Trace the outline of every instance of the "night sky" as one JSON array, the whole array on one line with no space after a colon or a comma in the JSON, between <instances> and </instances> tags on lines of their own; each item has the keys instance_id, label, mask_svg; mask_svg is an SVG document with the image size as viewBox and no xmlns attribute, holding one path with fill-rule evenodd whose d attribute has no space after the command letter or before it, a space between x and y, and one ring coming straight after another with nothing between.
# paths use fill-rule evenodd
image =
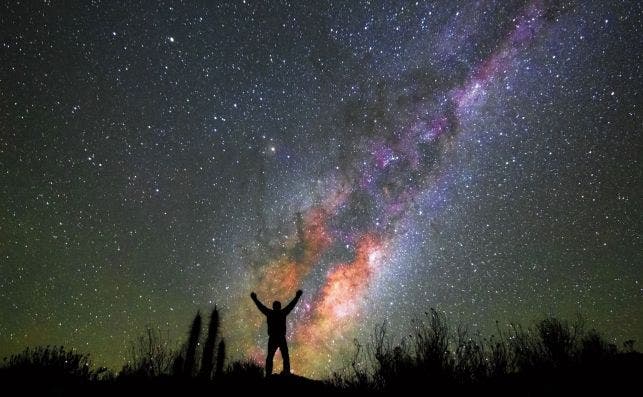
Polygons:
<instances>
[{"instance_id":1,"label":"night sky","mask_svg":"<svg viewBox=\"0 0 643 397\"><path fill-rule=\"evenodd\" d=\"M643 5L635 1L571 1L299 2L246 0L225 2L3 1L0 11L0 357L38 344L59 344L91 353L94 363L118 370L128 357L128 345L149 325L164 331L177 344L183 340L196 311L220 307L230 357L263 360L266 344L265 319L248 298L253 290L267 306L276 298L286 303L300 287L305 294L288 321L293 372L319 378L344 366L353 354L353 338L365 340L376 324L386 321L392 336L403 336L432 306L487 336L512 322L527 325L549 313L572 320L578 313L616 344L631 338L643 343L642 122Z\"/></svg>"}]
</instances>

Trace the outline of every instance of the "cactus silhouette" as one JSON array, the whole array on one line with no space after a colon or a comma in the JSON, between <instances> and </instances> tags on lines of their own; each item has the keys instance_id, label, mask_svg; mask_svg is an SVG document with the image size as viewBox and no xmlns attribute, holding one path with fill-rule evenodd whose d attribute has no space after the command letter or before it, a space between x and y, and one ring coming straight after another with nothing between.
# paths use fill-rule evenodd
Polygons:
<instances>
[{"instance_id":1,"label":"cactus silhouette","mask_svg":"<svg viewBox=\"0 0 643 397\"><path fill-rule=\"evenodd\" d=\"M201 316L198 310L197 313L192 323L191 329L189 335L188 343L186 351L184 367L184 374L187 376L192 376L194 372L196 358L197 348L199 341L201 330Z\"/></svg>"},{"instance_id":2,"label":"cactus silhouette","mask_svg":"<svg viewBox=\"0 0 643 397\"><path fill-rule=\"evenodd\" d=\"M183 375L184 361L184 354L181 350L176 356L174 359L172 366L172 375L175 376L179 376Z\"/></svg>"},{"instance_id":3,"label":"cactus silhouette","mask_svg":"<svg viewBox=\"0 0 643 397\"><path fill-rule=\"evenodd\" d=\"M223 370L225 358L225 343L223 339L223 337L219 343L217 353L217 358L215 374L216 377L221 377L223 373Z\"/></svg>"},{"instance_id":4,"label":"cactus silhouette","mask_svg":"<svg viewBox=\"0 0 643 397\"><path fill-rule=\"evenodd\" d=\"M211 379L214 361L214 353L219 324L219 314L216 305L211 314L210 319L207 336L204 345L200 373L201 376L207 379Z\"/></svg>"}]
</instances>

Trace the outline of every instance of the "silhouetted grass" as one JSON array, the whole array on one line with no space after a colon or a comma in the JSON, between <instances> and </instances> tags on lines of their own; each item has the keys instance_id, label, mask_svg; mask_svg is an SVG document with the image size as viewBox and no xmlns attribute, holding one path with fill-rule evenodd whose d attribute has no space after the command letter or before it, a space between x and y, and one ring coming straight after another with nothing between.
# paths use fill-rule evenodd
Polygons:
<instances>
[{"instance_id":1,"label":"silhouetted grass","mask_svg":"<svg viewBox=\"0 0 643 397\"><path fill-rule=\"evenodd\" d=\"M512 325L504 329L497 325L496 335L486 338L463 327L450 325L444 314L432 309L423 318L410 324L412 333L396 343L387 331L386 325L377 326L365 344L356 343L355 355L350 366L323 383L296 376L264 378L263 367L248 361L237 361L225 366L225 342L218 336L219 316L215 309L211 317L205 344L201 342L201 323L199 313L190 326L186 342L181 349L174 348L179 345L170 342L167 335L149 328L132 345L128 362L117 375L102 368L94 369L88 355L67 351L62 347L45 347L29 348L4 360L0 369L0 381L7 388L15 388L25 393L72 395L88 394L95 395L161 395L214 394L228 392L269 394L287 391L294 393L361 393L397 394L402 392L513 395L613 394L626 390L637 382L643 367L642 355L634 351L634 341L627 341L622 349L607 341L595 330L586 330L582 320L569 322L553 318L545 318L528 328ZM215 366L214 347L219 339Z\"/></svg>"},{"instance_id":2,"label":"silhouetted grass","mask_svg":"<svg viewBox=\"0 0 643 397\"><path fill-rule=\"evenodd\" d=\"M251 361L243 360L233 362L227 369L226 374L227 380L232 383L241 382L257 382L264 378L264 371L263 367Z\"/></svg>"},{"instance_id":3,"label":"silhouetted grass","mask_svg":"<svg viewBox=\"0 0 643 397\"><path fill-rule=\"evenodd\" d=\"M105 368L93 368L89 355L67 350L61 346L42 346L33 348L27 348L23 351L4 359L0 371L0 382L4 387L3 394L13 389L39 391L50 390L56 387L69 389L73 389L94 383L111 379L112 374Z\"/></svg>"},{"instance_id":4,"label":"silhouetted grass","mask_svg":"<svg viewBox=\"0 0 643 397\"><path fill-rule=\"evenodd\" d=\"M144 334L140 336L132 342L129 353L130 357L128 361L123 367L120 373L120 377L134 377L149 378L170 375L174 372L174 365L176 358L180 355L180 351L173 349L168 334L163 333L148 326Z\"/></svg>"},{"instance_id":5,"label":"silhouetted grass","mask_svg":"<svg viewBox=\"0 0 643 397\"><path fill-rule=\"evenodd\" d=\"M510 394L515 393L536 395L572 392L623 389L635 379L635 371L643 369L641 354L633 352L633 341L628 341L623 352L607 341L595 330L585 330L582 319L570 323L554 318L546 318L527 329L513 324L506 332L497 327L498 334L487 338L471 333L463 326L451 327L443 314L431 308L423 320L414 323L414 332L395 345L387 334L385 325L377 327L366 345L356 344L356 353L350 371L335 375L331 382L337 387L346 390L369 392L399 392L405 390L458 391L465 392Z\"/></svg>"}]
</instances>

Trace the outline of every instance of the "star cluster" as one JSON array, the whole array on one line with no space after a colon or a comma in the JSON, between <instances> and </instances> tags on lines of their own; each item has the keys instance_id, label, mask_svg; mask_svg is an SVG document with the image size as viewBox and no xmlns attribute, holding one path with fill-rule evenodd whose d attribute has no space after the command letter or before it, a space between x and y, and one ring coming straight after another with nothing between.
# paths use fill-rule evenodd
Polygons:
<instances>
[{"instance_id":1,"label":"star cluster","mask_svg":"<svg viewBox=\"0 0 643 397\"><path fill-rule=\"evenodd\" d=\"M60 344L91 352L97 364L118 368L127 358L128 345L148 324L166 331L176 340L182 339L193 314L216 304L222 309L224 333L233 359L247 357L261 362L266 342L263 319L247 295L254 290L265 303L290 300L299 287L305 292L288 325L295 372L319 378L341 368L351 357L354 339L366 339L376 324L386 321L393 336L402 336L431 306L485 334L511 322L526 323L549 313L568 318L580 313L614 342L643 338L640 200L641 196L641 5L634 2L524 1L453 2L258 2L247 0L205 4L174 2L83 3L72 6L52 1L1 5L0 200L0 353L7 354L35 344Z\"/></svg>"}]
</instances>

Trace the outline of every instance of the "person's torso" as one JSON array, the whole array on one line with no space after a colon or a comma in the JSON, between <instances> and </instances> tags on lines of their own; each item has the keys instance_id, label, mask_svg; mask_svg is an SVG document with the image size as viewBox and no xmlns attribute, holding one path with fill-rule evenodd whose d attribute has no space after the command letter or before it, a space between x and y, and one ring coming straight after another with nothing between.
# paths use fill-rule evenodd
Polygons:
<instances>
[{"instance_id":1,"label":"person's torso","mask_svg":"<svg viewBox=\"0 0 643 397\"><path fill-rule=\"evenodd\" d=\"M276 311L273 310L267 317L268 327L268 332L269 336L280 336L286 334L286 314L282 311L284 310Z\"/></svg>"}]
</instances>

